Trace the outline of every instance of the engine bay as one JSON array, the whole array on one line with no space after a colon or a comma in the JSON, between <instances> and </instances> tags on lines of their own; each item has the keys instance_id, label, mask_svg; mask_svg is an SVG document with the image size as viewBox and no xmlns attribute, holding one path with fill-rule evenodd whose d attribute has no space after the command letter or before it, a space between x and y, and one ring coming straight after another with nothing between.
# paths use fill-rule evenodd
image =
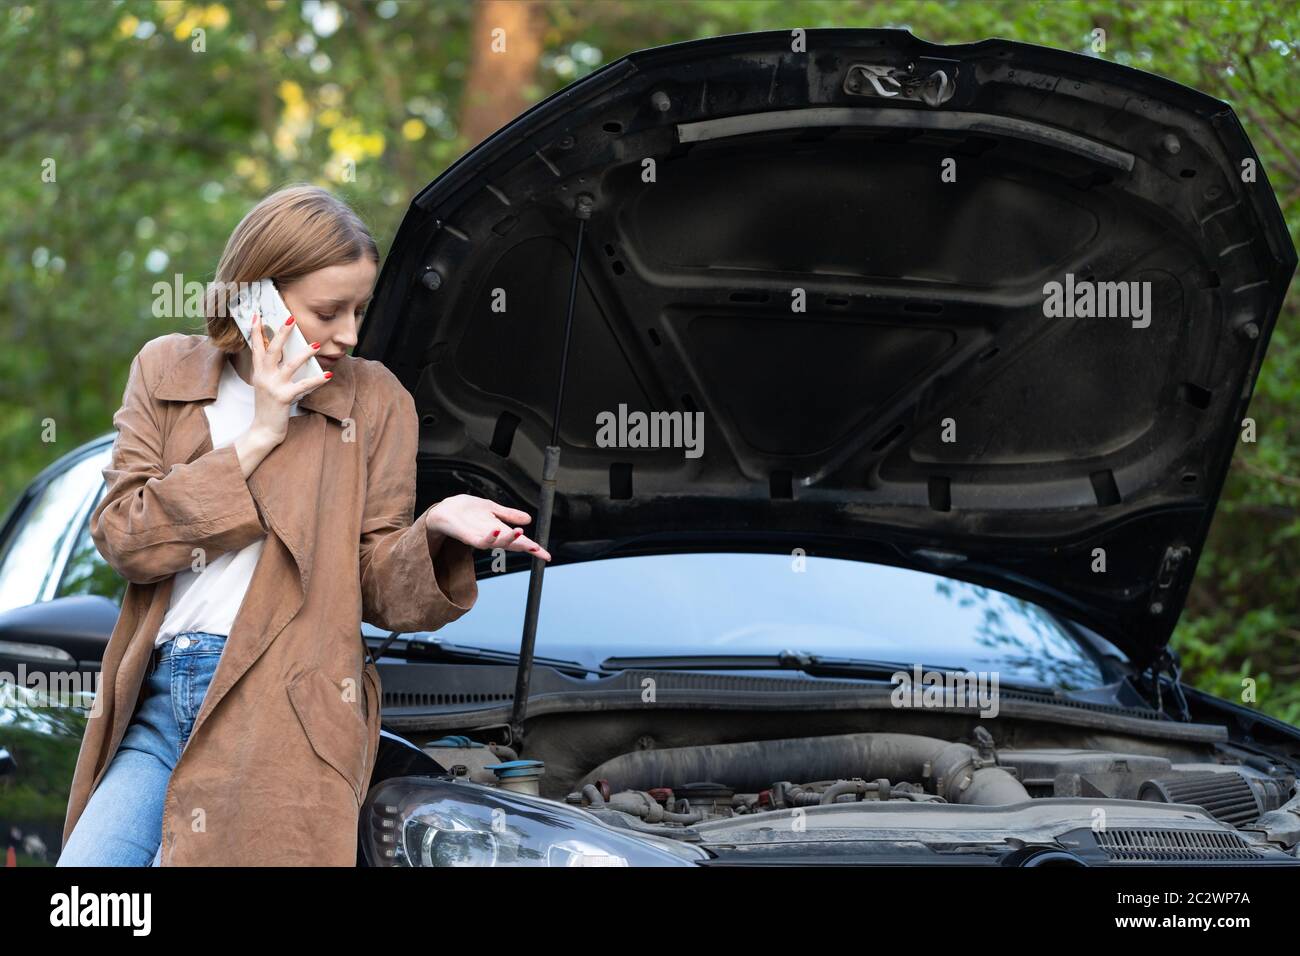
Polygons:
<instances>
[{"instance_id":1,"label":"engine bay","mask_svg":"<svg viewBox=\"0 0 1300 956\"><path fill-rule=\"evenodd\" d=\"M1112 800L1198 808L1227 829L1246 828L1284 805L1296 794L1296 776L1290 767L1221 743L1202 747L1180 743L1162 747L1149 741L1087 740L1083 746L1027 739L999 747L987 727L976 725L962 738L890 731L808 735L659 747L649 734L638 738L639 747L584 765L570 753L543 760L496 743L482 743L465 736L430 741L423 749L451 774L479 784L548 797L643 830L649 827L668 834L714 822L812 808L898 804L991 808L1062 799L1083 807L1104 807ZM541 734L531 750L550 755L558 740ZM555 779L553 764L581 770Z\"/></svg>"}]
</instances>

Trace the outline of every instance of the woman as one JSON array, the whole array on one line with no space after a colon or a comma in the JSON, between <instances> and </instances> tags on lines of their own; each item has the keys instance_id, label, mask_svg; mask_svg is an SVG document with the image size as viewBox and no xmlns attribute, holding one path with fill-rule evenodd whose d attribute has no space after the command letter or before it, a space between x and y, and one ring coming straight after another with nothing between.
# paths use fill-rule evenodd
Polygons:
<instances>
[{"instance_id":1,"label":"woman","mask_svg":"<svg viewBox=\"0 0 1300 956\"><path fill-rule=\"evenodd\" d=\"M353 865L357 826L378 746L380 679L359 632L361 621L403 632L435 629L469 611L477 596L471 549L500 547L550 558L521 528L530 515L478 497L460 494L432 505L413 521L419 424L412 396L382 364L349 356L378 271L377 245L356 214L328 192L302 184L272 194L251 210L230 236L206 304L206 335L171 334L148 341L131 365L103 496L89 526L99 552L128 582L120 616L103 658L100 685L75 769L59 865ZM220 289L271 277L293 315L265 341L259 319L251 349L226 311ZM293 362L281 359L290 324L299 326L312 350ZM324 372L295 383L292 374L314 353Z\"/></svg>"}]
</instances>

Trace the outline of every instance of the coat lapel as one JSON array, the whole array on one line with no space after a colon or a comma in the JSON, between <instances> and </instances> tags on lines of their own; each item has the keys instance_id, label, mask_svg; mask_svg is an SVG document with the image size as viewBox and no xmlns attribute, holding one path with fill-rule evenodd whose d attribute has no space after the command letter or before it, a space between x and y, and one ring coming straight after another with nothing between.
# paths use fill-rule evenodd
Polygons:
<instances>
[{"instance_id":1,"label":"coat lapel","mask_svg":"<svg viewBox=\"0 0 1300 956\"><path fill-rule=\"evenodd\" d=\"M346 354L337 361L332 379L299 401L300 414L289 417L285 440L270 452L248 478L248 486L275 541L268 539L248 589L251 596L268 572L267 565L291 561L300 587L270 603L271 619L253 622L245 612L252 603L246 599L232 627L232 635L191 735L223 695L253 663L304 604L313 568L319 515L326 504L320 501L320 487L327 440L340 440L334 422L345 424L352 410L356 387L354 359ZM203 408L217 397L220 378L227 358L206 336L194 336L194 347L180 356L155 389L156 398L186 402L165 439L164 468L170 468L173 462L191 462L212 449L211 431ZM246 627L253 630L247 641L240 636Z\"/></svg>"},{"instance_id":2,"label":"coat lapel","mask_svg":"<svg viewBox=\"0 0 1300 956\"><path fill-rule=\"evenodd\" d=\"M203 407L217 398L220 378L227 361L227 353L222 352L205 336L188 336L192 341L181 353L155 389L155 396L160 399L190 403L182 410L170 436L166 436L169 462L190 461L211 449L210 432ZM298 403L300 410L315 411L342 423L351 412L355 393L355 369L352 357L345 354L337 363L332 380L313 391ZM201 451L198 447L206 440L209 446ZM306 416L290 416L290 426L297 418Z\"/></svg>"}]
</instances>

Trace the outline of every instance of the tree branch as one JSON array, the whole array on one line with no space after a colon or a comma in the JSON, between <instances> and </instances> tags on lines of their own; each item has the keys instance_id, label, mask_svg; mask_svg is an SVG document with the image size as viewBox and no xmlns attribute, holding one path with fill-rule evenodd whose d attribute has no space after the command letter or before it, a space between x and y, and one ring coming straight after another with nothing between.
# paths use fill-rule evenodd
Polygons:
<instances>
[{"instance_id":1,"label":"tree branch","mask_svg":"<svg viewBox=\"0 0 1300 956\"><path fill-rule=\"evenodd\" d=\"M1243 458L1236 461L1249 473L1258 477L1292 488L1300 488L1300 478L1280 474Z\"/></svg>"}]
</instances>

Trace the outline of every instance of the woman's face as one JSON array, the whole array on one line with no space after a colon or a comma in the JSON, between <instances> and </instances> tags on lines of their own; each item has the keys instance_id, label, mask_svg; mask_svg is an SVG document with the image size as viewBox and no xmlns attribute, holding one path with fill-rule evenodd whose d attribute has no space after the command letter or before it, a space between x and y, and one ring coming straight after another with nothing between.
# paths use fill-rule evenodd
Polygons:
<instances>
[{"instance_id":1,"label":"woman's face","mask_svg":"<svg viewBox=\"0 0 1300 956\"><path fill-rule=\"evenodd\" d=\"M378 272L376 263L364 256L352 262L319 269L279 288L281 296L308 343L321 342L315 353L322 369L328 371L334 367L339 356L350 351L357 344L359 332Z\"/></svg>"}]
</instances>

